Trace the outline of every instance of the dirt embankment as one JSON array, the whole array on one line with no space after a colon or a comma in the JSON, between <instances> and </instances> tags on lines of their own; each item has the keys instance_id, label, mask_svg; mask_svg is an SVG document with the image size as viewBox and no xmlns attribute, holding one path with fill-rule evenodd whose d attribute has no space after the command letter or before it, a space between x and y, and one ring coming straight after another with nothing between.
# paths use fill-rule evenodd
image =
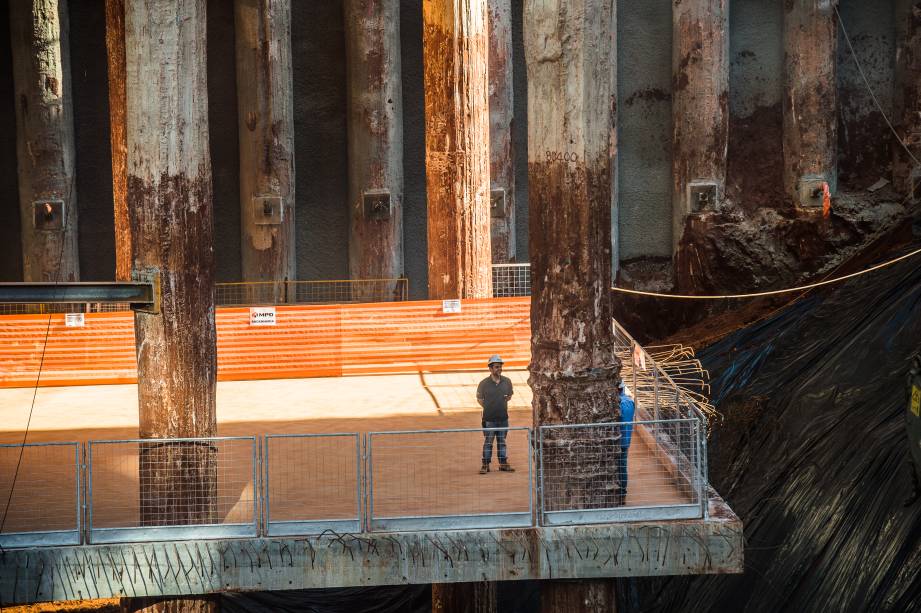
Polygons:
<instances>
[{"instance_id":1,"label":"dirt embankment","mask_svg":"<svg viewBox=\"0 0 921 613\"><path fill-rule=\"evenodd\" d=\"M718 207L689 216L674 259L642 258L623 262L616 282L620 286L655 292L701 295L754 292L792 287L828 277L857 254L866 252L870 245L893 233L912 212L903 198L888 187L850 191L842 187L831 201L830 215L824 216L821 209L797 208L783 192L782 116L779 106L763 107L748 117L731 119L726 200ZM735 300L711 301L679 301L614 294L615 316L642 342L668 337L707 320L748 322L753 314L775 309L796 295L755 302ZM885 177L889 172L884 168L878 172Z\"/></svg>"}]
</instances>

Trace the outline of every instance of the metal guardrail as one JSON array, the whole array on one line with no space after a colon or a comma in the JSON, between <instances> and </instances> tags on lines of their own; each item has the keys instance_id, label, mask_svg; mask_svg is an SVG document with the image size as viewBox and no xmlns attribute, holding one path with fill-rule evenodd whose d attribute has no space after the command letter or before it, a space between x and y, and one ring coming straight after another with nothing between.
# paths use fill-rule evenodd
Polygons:
<instances>
[{"instance_id":1,"label":"metal guardrail","mask_svg":"<svg viewBox=\"0 0 921 613\"><path fill-rule=\"evenodd\" d=\"M382 432L184 439L142 439L0 446L0 494L9 496L20 448L24 456L0 539L3 548L213 538L313 535L329 530L340 532L502 528L706 517L707 489L704 424L697 416L623 423L541 426L534 434L526 427ZM498 461L492 461L490 473L480 474L485 444L490 441L490 457L499 456L501 433L513 472L498 471ZM624 455L625 428L631 429L629 452Z\"/></svg>"},{"instance_id":2,"label":"metal guardrail","mask_svg":"<svg viewBox=\"0 0 921 613\"><path fill-rule=\"evenodd\" d=\"M614 328L616 352L621 362L621 377L633 393L636 408L634 419L658 422L671 419L697 419L700 424L700 451L701 473L705 476L709 474L708 470L707 433L709 426L707 415L694 397L678 385L674 381L656 362L648 352L615 320L612 324ZM677 447L675 440L670 437L672 433L663 427L655 427L651 430L656 440L673 449ZM707 514L707 507L705 499L701 504L704 518Z\"/></svg>"},{"instance_id":3,"label":"metal guardrail","mask_svg":"<svg viewBox=\"0 0 921 613\"><path fill-rule=\"evenodd\" d=\"M540 495L541 525L561 525L645 520L688 519L701 517L706 483L701 474L699 422L695 419L669 421L669 425L678 427L681 431L674 437L678 445L673 456L652 443L650 432L665 423L648 421L595 424L542 426L539 430ZM626 461L630 447L643 449L631 462Z\"/></svg>"},{"instance_id":4,"label":"metal guardrail","mask_svg":"<svg viewBox=\"0 0 921 613\"><path fill-rule=\"evenodd\" d=\"M368 433L368 526L370 531L405 531L412 530L526 527L532 525L533 506L530 433L529 427L506 428L433 430ZM484 443L494 439L498 459L502 438L508 455L507 460L516 472L500 472L497 461L491 464L491 474L481 475L479 471L484 458Z\"/></svg>"},{"instance_id":5,"label":"metal guardrail","mask_svg":"<svg viewBox=\"0 0 921 613\"><path fill-rule=\"evenodd\" d=\"M87 543L101 543L212 538L257 537L259 515L257 491L259 487L256 437L222 437L218 438L151 439L90 441L87 446L86 482L87 516Z\"/></svg>"},{"instance_id":6,"label":"metal guardrail","mask_svg":"<svg viewBox=\"0 0 921 613\"><path fill-rule=\"evenodd\" d=\"M360 435L356 433L335 434L266 435L263 455L265 535L274 537L323 533L326 529L341 532L360 532L362 528L362 448Z\"/></svg>"},{"instance_id":7,"label":"metal guardrail","mask_svg":"<svg viewBox=\"0 0 921 613\"><path fill-rule=\"evenodd\" d=\"M9 500L9 506L0 535L0 545L4 548L75 545L80 544L82 529L81 520L82 510L80 474L81 470L81 444L74 442L7 444L0 446L0 509L5 509Z\"/></svg>"}]
</instances>

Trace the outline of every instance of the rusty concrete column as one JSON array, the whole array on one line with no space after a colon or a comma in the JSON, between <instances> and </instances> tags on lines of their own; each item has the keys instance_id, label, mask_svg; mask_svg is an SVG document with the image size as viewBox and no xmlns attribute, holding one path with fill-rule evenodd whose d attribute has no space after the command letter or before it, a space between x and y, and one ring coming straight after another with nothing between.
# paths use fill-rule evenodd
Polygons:
<instances>
[{"instance_id":1,"label":"rusty concrete column","mask_svg":"<svg viewBox=\"0 0 921 613\"><path fill-rule=\"evenodd\" d=\"M432 613L497 613L497 584L493 582L482 581L473 583L432 584Z\"/></svg>"},{"instance_id":2,"label":"rusty concrete column","mask_svg":"<svg viewBox=\"0 0 921 613\"><path fill-rule=\"evenodd\" d=\"M540 587L541 612L546 613L557 613L568 612L577 613L616 612L616 605L615 582L611 580L574 580L562 581L542 581Z\"/></svg>"},{"instance_id":3,"label":"rusty concrete column","mask_svg":"<svg viewBox=\"0 0 921 613\"><path fill-rule=\"evenodd\" d=\"M126 109L125 88L126 75L125 70L125 40L124 21L125 9L124 0L106 0L105 4L110 130L110 140L112 163L116 280L130 280L131 274L132 250L127 205L127 142L125 118Z\"/></svg>"},{"instance_id":4,"label":"rusty concrete column","mask_svg":"<svg viewBox=\"0 0 921 613\"><path fill-rule=\"evenodd\" d=\"M127 196L133 247L133 276L138 279L159 276L159 311L134 313L138 373L139 433L142 439L215 436L216 346L214 301L213 206L208 124L207 81L206 0L134 0L126 3L125 24L126 58ZM215 522L216 469L217 455L214 446L180 442L141 445L139 450L140 492L140 518L143 525ZM215 600L194 597L155 602L129 599L124 605L131 610L216 610Z\"/></svg>"},{"instance_id":5,"label":"rusty concrete column","mask_svg":"<svg viewBox=\"0 0 921 613\"><path fill-rule=\"evenodd\" d=\"M491 256L489 200L489 171L488 34L486 0L423 0L423 42L425 98L429 297L433 299L487 297L491 295Z\"/></svg>"},{"instance_id":6,"label":"rusty concrete column","mask_svg":"<svg viewBox=\"0 0 921 613\"><path fill-rule=\"evenodd\" d=\"M515 197L514 152L512 141L512 134L514 114L512 32L511 0L488 0L489 55L488 60L489 94L490 178L490 201L492 262L498 264L512 262L516 259Z\"/></svg>"},{"instance_id":7,"label":"rusty concrete column","mask_svg":"<svg viewBox=\"0 0 921 613\"><path fill-rule=\"evenodd\" d=\"M241 238L241 265L243 280L276 282L271 298L275 303L287 301L286 282L296 278L295 239L295 193L293 93L291 45L290 38L291 10L290 0L235 0L234 8L240 174Z\"/></svg>"},{"instance_id":8,"label":"rusty concrete column","mask_svg":"<svg viewBox=\"0 0 921 613\"><path fill-rule=\"evenodd\" d=\"M77 281L79 276L77 207L75 183L75 159L67 0L17 0L9 3L17 140L17 159L24 281Z\"/></svg>"},{"instance_id":9,"label":"rusty concrete column","mask_svg":"<svg viewBox=\"0 0 921 613\"><path fill-rule=\"evenodd\" d=\"M528 123L529 239L532 283L530 385L533 391L534 428L550 424L581 424L616 420L620 413L615 390L621 367L615 353L610 292L612 278L611 219L616 119L615 110L616 0L526 0L524 7L524 42L528 79ZM559 500L589 508L619 504L622 493L615 476L620 457L619 430L610 428L599 433L598 452L593 458L576 459L566 430L543 434L544 466L563 461L571 469L554 471L560 477L544 481L548 500ZM614 610L613 590L608 580L546 585L550 597L543 599L543 611Z\"/></svg>"},{"instance_id":10,"label":"rusty concrete column","mask_svg":"<svg viewBox=\"0 0 921 613\"><path fill-rule=\"evenodd\" d=\"M921 159L921 3L916 0L896 0L895 9L897 31L896 36L897 51L896 60L896 82L894 100L896 126L901 143L911 151L915 158ZM921 181L921 169L900 144L894 143L893 178L894 187L903 195L917 197L917 186Z\"/></svg>"},{"instance_id":11,"label":"rusty concrete column","mask_svg":"<svg viewBox=\"0 0 921 613\"><path fill-rule=\"evenodd\" d=\"M698 212L715 209L724 197L726 180L729 112L728 106L729 64L728 0L685 0L673 6L673 140L673 245L678 248L688 215Z\"/></svg>"},{"instance_id":12,"label":"rusty concrete column","mask_svg":"<svg viewBox=\"0 0 921 613\"><path fill-rule=\"evenodd\" d=\"M799 207L822 207L824 184L834 195L837 185L837 98L836 87L837 21L835 13L835 0L787 0L784 5L784 91L783 124L784 186L788 197Z\"/></svg>"},{"instance_id":13,"label":"rusty concrete column","mask_svg":"<svg viewBox=\"0 0 921 613\"><path fill-rule=\"evenodd\" d=\"M395 279L403 276L403 139L400 34L400 8L398 0L345 0L344 7L348 72L349 213L350 217L349 267L351 279ZM381 299L374 287L357 287L359 300ZM384 297L392 296L397 289L396 283L384 288Z\"/></svg>"}]
</instances>

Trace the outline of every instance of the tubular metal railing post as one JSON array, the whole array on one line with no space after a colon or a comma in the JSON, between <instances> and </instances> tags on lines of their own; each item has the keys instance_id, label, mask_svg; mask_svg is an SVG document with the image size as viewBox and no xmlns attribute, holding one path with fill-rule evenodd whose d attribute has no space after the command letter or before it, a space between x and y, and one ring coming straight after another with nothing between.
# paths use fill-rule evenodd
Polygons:
<instances>
[{"instance_id":1,"label":"tubular metal railing post","mask_svg":"<svg viewBox=\"0 0 921 613\"><path fill-rule=\"evenodd\" d=\"M369 533L371 529L371 524L374 519L374 433L370 432L367 434L368 440L368 526Z\"/></svg>"},{"instance_id":2,"label":"tubular metal railing post","mask_svg":"<svg viewBox=\"0 0 921 613\"><path fill-rule=\"evenodd\" d=\"M533 525L534 511L534 491L533 468L533 444L530 445L528 457L528 474L529 508L529 512L531 516ZM528 437L529 441L533 441L533 430L528 427Z\"/></svg>"},{"instance_id":3,"label":"tubular metal railing post","mask_svg":"<svg viewBox=\"0 0 921 613\"><path fill-rule=\"evenodd\" d=\"M355 458L356 462L356 510L359 528L363 527L362 514L362 453L361 436L359 433L355 433L355 450L356 454Z\"/></svg>"},{"instance_id":4,"label":"tubular metal railing post","mask_svg":"<svg viewBox=\"0 0 921 613\"><path fill-rule=\"evenodd\" d=\"M709 515L708 494L708 488L709 480L708 476L707 439L707 433L706 424L698 420L699 441L700 449L699 454L700 470L702 485L701 484L703 504L702 509L703 519L708 519Z\"/></svg>"},{"instance_id":5,"label":"tubular metal railing post","mask_svg":"<svg viewBox=\"0 0 921 613\"><path fill-rule=\"evenodd\" d=\"M538 445L538 458L539 462L538 479L538 484L539 508L537 514L538 525L544 525L544 520L543 516L545 509L545 485L544 478L545 472L543 460L544 456L543 447L543 439L544 427L539 425L537 429Z\"/></svg>"},{"instance_id":6,"label":"tubular metal railing post","mask_svg":"<svg viewBox=\"0 0 921 613\"><path fill-rule=\"evenodd\" d=\"M253 444L253 482L254 504L254 517L255 531L257 536L265 536L264 509L263 485L261 478L264 473L263 448L263 439L254 435Z\"/></svg>"},{"instance_id":7,"label":"tubular metal railing post","mask_svg":"<svg viewBox=\"0 0 921 613\"><path fill-rule=\"evenodd\" d=\"M84 502L85 508L86 528L86 537L85 541L88 545L92 543L93 517L92 481L93 471L92 456L93 448L93 444L90 440L86 445L86 461L84 465L85 479Z\"/></svg>"},{"instance_id":8,"label":"tubular metal railing post","mask_svg":"<svg viewBox=\"0 0 921 613\"><path fill-rule=\"evenodd\" d=\"M85 452L84 445L81 443L75 446L75 466L76 488L76 515L78 539L79 544L85 544L85 521L86 505L84 497L83 489L81 485L85 469Z\"/></svg>"}]
</instances>

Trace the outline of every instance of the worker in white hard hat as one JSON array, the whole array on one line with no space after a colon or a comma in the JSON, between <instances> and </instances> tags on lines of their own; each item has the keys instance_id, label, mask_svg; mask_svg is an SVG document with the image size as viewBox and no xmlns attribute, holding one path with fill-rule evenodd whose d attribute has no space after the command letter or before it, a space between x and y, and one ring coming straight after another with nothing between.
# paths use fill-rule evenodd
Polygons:
<instances>
[{"instance_id":1,"label":"worker in white hard hat","mask_svg":"<svg viewBox=\"0 0 921 613\"><path fill-rule=\"evenodd\" d=\"M482 462L480 474L486 474L490 471L493 443L494 438L497 442L497 454L499 461L499 471L514 472L507 459L506 432L503 428L508 428L508 402L513 394L512 381L501 374L504 362L499 355L494 355L489 358L487 365L491 374L480 382L477 389L477 401L483 410L481 423L484 430L484 440Z\"/></svg>"}]
</instances>

